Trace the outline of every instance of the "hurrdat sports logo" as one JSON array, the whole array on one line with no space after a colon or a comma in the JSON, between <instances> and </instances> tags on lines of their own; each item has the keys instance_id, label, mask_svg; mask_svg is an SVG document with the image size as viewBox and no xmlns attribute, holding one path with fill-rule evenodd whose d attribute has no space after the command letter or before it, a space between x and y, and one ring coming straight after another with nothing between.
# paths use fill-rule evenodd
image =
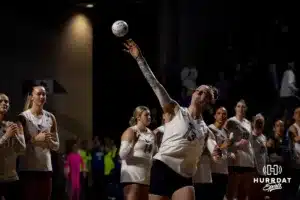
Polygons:
<instances>
[{"instance_id":1,"label":"hurrdat sports logo","mask_svg":"<svg viewBox=\"0 0 300 200\"><path fill-rule=\"evenodd\" d=\"M254 178L253 181L253 183L258 183L265 184L265 186L263 188L264 191L269 192L273 192L271 191L282 189L282 185L284 184L288 184L291 182L291 178L289 177L277 177L282 174L282 166L278 165L265 165L263 168L263 172L265 176L265 177Z\"/></svg>"}]
</instances>

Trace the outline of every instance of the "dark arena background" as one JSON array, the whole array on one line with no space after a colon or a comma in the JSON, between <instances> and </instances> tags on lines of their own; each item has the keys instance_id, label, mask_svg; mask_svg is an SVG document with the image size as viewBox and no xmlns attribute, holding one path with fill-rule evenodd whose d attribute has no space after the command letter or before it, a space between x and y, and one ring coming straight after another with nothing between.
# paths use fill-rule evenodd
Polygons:
<instances>
[{"instance_id":1,"label":"dark arena background","mask_svg":"<svg viewBox=\"0 0 300 200\"><path fill-rule=\"evenodd\" d=\"M0 63L1 67L0 92L9 95L11 106L8 117L13 120L23 109L28 88L33 82L45 84L48 93L46 108L56 116L61 146L59 153L54 153L53 200L64 199L65 182L61 180L63 168L63 158L74 139L87 142L90 150L95 143L94 137L106 148L105 144L108 140L119 148L121 134L129 127L128 123L136 106L143 105L151 108L153 123L149 126L153 129L161 125L162 111L156 97L133 58L125 52L122 43L130 37L138 44L149 65L158 79L165 87L172 97L183 105L188 106L190 97L181 74L184 69L194 69L198 72L194 81L195 85L207 84L215 86L220 90L219 99L209 112L205 113L207 124L212 123L214 109L219 106L226 106L229 116L233 116L236 102L243 98L248 105L247 117L250 121L256 113L262 113L266 120L265 135L271 134L273 121L284 116L279 94L283 74L289 63L294 63L296 81L300 75L298 67L299 57L298 10L295 1L288 1L190 0L54 0L37 1L27 0L25 1L3 1L0 6L1 26L0 48L1 52ZM112 34L111 27L116 20L125 20L129 26L129 32L126 38L117 38ZM88 186L84 200L93 199L104 199L108 197L94 198ZM298 106L300 97L296 94ZM90 177L90 188L93 181Z\"/></svg>"}]
</instances>

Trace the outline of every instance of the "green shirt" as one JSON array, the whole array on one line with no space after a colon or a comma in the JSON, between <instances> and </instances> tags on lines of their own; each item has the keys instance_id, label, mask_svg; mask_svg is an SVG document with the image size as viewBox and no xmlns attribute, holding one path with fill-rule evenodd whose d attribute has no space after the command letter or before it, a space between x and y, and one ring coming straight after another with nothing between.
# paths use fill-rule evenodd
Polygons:
<instances>
[{"instance_id":1,"label":"green shirt","mask_svg":"<svg viewBox=\"0 0 300 200\"><path fill-rule=\"evenodd\" d=\"M81 165L81 171L85 171L88 172L90 168L90 165L92 158L91 154L84 150L80 149L79 152L80 155L84 163L85 167L83 170Z\"/></svg>"}]
</instances>

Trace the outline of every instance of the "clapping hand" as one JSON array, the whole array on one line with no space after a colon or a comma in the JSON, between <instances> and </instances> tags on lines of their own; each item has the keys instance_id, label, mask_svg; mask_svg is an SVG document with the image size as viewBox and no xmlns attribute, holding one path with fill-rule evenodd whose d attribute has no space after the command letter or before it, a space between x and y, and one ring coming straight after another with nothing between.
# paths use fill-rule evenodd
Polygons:
<instances>
[{"instance_id":1,"label":"clapping hand","mask_svg":"<svg viewBox=\"0 0 300 200\"><path fill-rule=\"evenodd\" d=\"M53 134L51 133L46 133L45 135L45 139L47 142L53 139Z\"/></svg>"},{"instance_id":2,"label":"clapping hand","mask_svg":"<svg viewBox=\"0 0 300 200\"><path fill-rule=\"evenodd\" d=\"M38 142L42 142L46 140L46 137L47 133L45 132L40 132L42 133L39 133L35 136L34 140Z\"/></svg>"},{"instance_id":3,"label":"clapping hand","mask_svg":"<svg viewBox=\"0 0 300 200\"><path fill-rule=\"evenodd\" d=\"M13 123L10 123L6 129L6 131L5 135L9 138L13 136L17 133L18 133L18 128L17 124Z\"/></svg>"}]
</instances>

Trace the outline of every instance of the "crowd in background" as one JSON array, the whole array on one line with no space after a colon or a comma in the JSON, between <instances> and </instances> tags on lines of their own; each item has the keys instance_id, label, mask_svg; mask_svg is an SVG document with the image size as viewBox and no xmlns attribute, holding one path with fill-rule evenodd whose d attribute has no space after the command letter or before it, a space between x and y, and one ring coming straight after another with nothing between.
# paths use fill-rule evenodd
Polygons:
<instances>
[{"instance_id":1,"label":"crowd in background","mask_svg":"<svg viewBox=\"0 0 300 200\"><path fill-rule=\"evenodd\" d=\"M118 148L113 139L106 137L100 139L97 135L91 140L82 140L76 137L76 138L66 141L66 152L59 154L55 152L52 152L52 162L54 163L53 184L53 193L52 198L53 200L66 199L79 199L83 200L102 199L118 199L122 198L122 190L119 183L120 175L120 161L118 157ZM70 163L74 157L74 153L80 156L82 162L76 162ZM69 184L72 182L77 181L77 176L79 181L75 184ZM77 194L80 198L75 198ZM79 167L79 170L75 169ZM74 170L76 174L74 176Z\"/></svg>"}]
</instances>

